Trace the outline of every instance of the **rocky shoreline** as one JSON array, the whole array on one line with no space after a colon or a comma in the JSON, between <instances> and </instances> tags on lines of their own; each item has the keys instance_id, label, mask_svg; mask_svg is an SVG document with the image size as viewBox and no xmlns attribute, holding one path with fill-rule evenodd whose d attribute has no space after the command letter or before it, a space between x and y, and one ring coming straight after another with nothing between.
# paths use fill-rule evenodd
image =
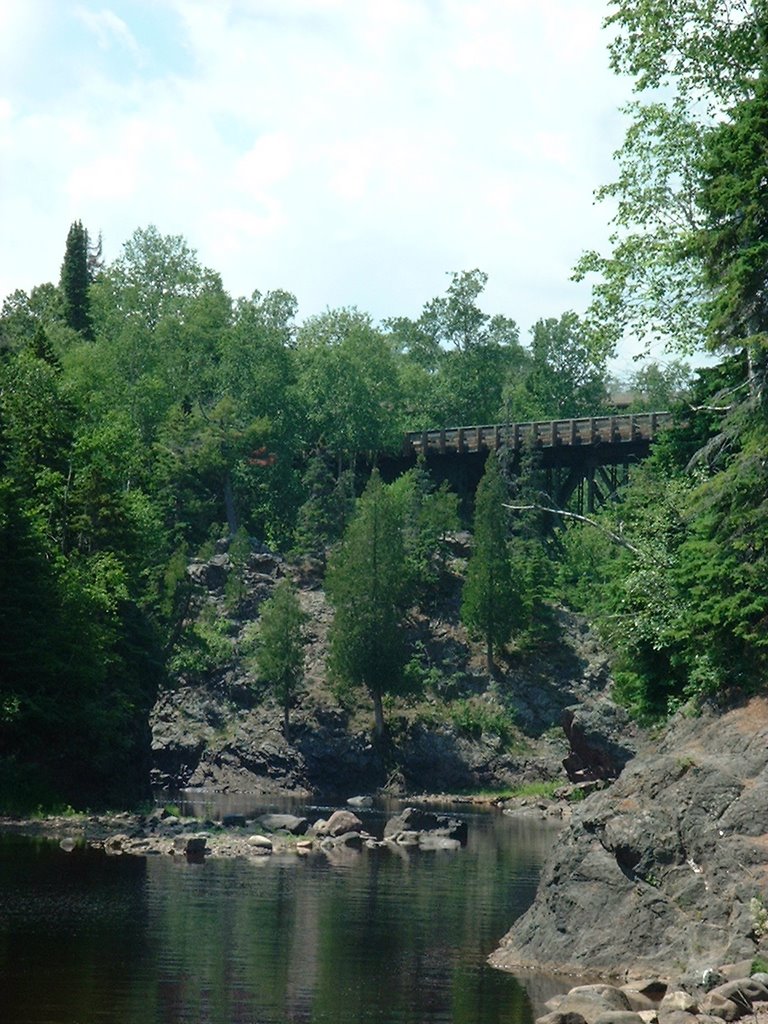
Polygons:
<instances>
[{"instance_id":1,"label":"rocky shoreline","mask_svg":"<svg viewBox=\"0 0 768 1024\"><path fill-rule=\"evenodd\" d=\"M102 850L109 855L184 857L191 861L202 861L208 858L259 858L276 854L306 855L316 851L330 856L341 850L382 849L399 852L411 849L424 851L457 850L467 843L467 822L452 815L411 807L387 819L381 837L368 832L353 808L367 808L373 802L369 797L352 798L349 808L335 810L328 819L319 819L312 823L306 818L289 814L265 814L251 820L237 814L225 815L220 822L179 817L160 807L148 815L123 813L103 815L54 816L38 819L0 818L0 832L52 839L67 853L82 845Z\"/></svg>"},{"instance_id":2,"label":"rocky shoreline","mask_svg":"<svg viewBox=\"0 0 768 1024\"><path fill-rule=\"evenodd\" d=\"M768 699L752 698L726 710L712 707L679 716L653 744L631 761L614 783L575 806L543 871L537 895L531 907L513 926L489 960L493 965L516 973L524 967L562 973L625 977L627 972L671 978L717 972L718 965L768 959Z\"/></svg>"},{"instance_id":3,"label":"rocky shoreline","mask_svg":"<svg viewBox=\"0 0 768 1024\"><path fill-rule=\"evenodd\" d=\"M765 1019L768 1015L768 973L754 969L750 960L679 978L673 984L660 977L637 979L624 985L596 984L576 986L564 995L551 998L546 1005L547 1013L536 1019L536 1024L718 1024L735 1021L748 1015Z\"/></svg>"}]
</instances>

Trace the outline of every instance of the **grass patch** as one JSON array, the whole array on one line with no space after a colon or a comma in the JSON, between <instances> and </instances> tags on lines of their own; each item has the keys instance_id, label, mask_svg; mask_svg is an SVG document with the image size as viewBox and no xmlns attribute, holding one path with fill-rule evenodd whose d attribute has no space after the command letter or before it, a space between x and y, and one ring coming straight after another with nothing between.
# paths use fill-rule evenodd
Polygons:
<instances>
[{"instance_id":1,"label":"grass patch","mask_svg":"<svg viewBox=\"0 0 768 1024\"><path fill-rule=\"evenodd\" d=\"M454 701L448 707L448 715L455 728L468 737L475 739L490 735L497 736L504 746L508 746L515 736L515 725L513 716L505 709L494 707L479 699L471 698Z\"/></svg>"},{"instance_id":2,"label":"grass patch","mask_svg":"<svg viewBox=\"0 0 768 1024\"><path fill-rule=\"evenodd\" d=\"M563 781L537 781L499 789L475 789L458 791L456 795L470 796L492 800L504 800L518 798L552 798L555 792L563 786Z\"/></svg>"},{"instance_id":3,"label":"grass patch","mask_svg":"<svg viewBox=\"0 0 768 1024\"><path fill-rule=\"evenodd\" d=\"M510 790L510 797L517 798L524 798L528 797L549 799L553 797L556 791L563 787L563 782L560 780L550 780L525 783Z\"/></svg>"}]
</instances>

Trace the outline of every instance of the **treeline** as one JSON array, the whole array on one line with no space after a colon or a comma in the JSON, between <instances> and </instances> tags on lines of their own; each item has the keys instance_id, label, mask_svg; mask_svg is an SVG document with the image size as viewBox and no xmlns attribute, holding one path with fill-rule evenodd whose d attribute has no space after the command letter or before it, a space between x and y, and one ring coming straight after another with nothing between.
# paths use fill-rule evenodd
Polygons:
<instances>
[{"instance_id":1,"label":"treeline","mask_svg":"<svg viewBox=\"0 0 768 1024\"><path fill-rule=\"evenodd\" d=\"M205 662L194 643L214 643L216 630L189 629L188 559L224 534L246 549L259 544L328 562L326 585L336 610L330 673L369 688L380 727L382 694L408 683L400 624L408 603L428 603L437 584L445 534L457 523L456 496L431 485L421 468L391 486L361 478L360 454L398 450L405 429L576 416L611 411L605 349L594 328L571 313L537 323L524 346L513 321L480 309L486 277L478 270L454 274L445 295L427 302L418 319L394 318L380 325L356 309L332 310L298 324L295 298L282 290L232 302L216 273L202 266L182 238L138 230L110 266L78 222L67 237L60 281L8 296L0 314L0 764L4 802L122 802L141 793L148 777L148 712L167 669ZM700 375L678 412L681 424L636 474L621 505L603 512L603 526L629 542L621 547L595 526L568 527L551 540L552 515L510 513L504 504L551 504L532 458L516 478L492 458L476 502L475 551L464 588L463 619L485 647L489 667L513 634L535 641L546 598L570 601L596 618L617 653L619 695L643 716L658 716L689 696L763 684L768 597L765 567L766 436L760 348L734 345L738 352ZM644 392L645 408L666 407L689 377L683 363L641 370L630 383ZM280 614L300 622L289 604L275 613L275 637L284 634ZM295 647L279 656L295 666Z\"/></svg>"},{"instance_id":2,"label":"treeline","mask_svg":"<svg viewBox=\"0 0 768 1024\"><path fill-rule=\"evenodd\" d=\"M486 314L479 305L487 277L478 270L454 274L445 295L428 301L418 319L399 317L378 325L356 309L331 310L298 324L295 297L282 290L232 301L216 272L203 266L183 238L164 236L153 228L136 231L109 265L79 221L66 238L59 282L8 295L0 313L0 753L4 789L118 800L140 788L146 776L147 716L158 682L177 651L187 598L187 560L214 536L243 534L278 550L306 551L337 539L364 482L354 475L360 453L398 450L403 429L599 412L607 399L605 353L589 344L582 324L573 313L537 323L529 346L523 346L513 320Z\"/></svg>"}]
</instances>

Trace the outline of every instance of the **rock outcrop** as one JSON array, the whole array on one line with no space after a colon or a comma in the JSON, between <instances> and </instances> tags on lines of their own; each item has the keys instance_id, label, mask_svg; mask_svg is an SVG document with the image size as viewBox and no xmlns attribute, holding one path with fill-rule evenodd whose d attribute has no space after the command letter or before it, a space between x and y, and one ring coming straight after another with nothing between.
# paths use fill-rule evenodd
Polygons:
<instances>
[{"instance_id":1,"label":"rock outcrop","mask_svg":"<svg viewBox=\"0 0 768 1024\"><path fill-rule=\"evenodd\" d=\"M756 698L723 714L707 709L698 717L678 716L658 743L631 761L613 786L594 793L578 805L545 866L535 902L510 931L490 960L497 967L535 966L557 971L620 974L627 970L660 971L669 976L685 970L700 972L724 962L744 960L765 953L768 942L768 914L764 902L768 880L768 699Z\"/></svg>"},{"instance_id":2,"label":"rock outcrop","mask_svg":"<svg viewBox=\"0 0 768 1024\"><path fill-rule=\"evenodd\" d=\"M385 787L392 793L453 792L475 788L501 789L527 782L565 778L563 762L573 765L577 778L614 778L636 749L636 730L604 696L611 686L607 660L582 618L562 610L553 610L558 639L537 649L535 655L510 659L496 681L490 678L458 617L461 576L456 572L440 607L428 614L414 611L410 619L412 648L421 652L431 675L418 709L411 702L393 711L394 724L386 750L371 742L371 715L363 693L357 707L339 704L328 687L325 671L328 628L333 615L316 576L307 577L276 555L258 550L237 569L223 539L209 560L192 562L187 573L195 588L194 615L227 620L232 656L204 673L182 672L160 692L151 716L153 766L151 780L155 790L206 789L215 791L338 795L363 788L373 792ZM270 596L277 581L288 574L294 577L308 622L305 689L291 715L291 743L282 735L282 710L268 692L260 690L244 656L261 601ZM513 723L513 737L451 719L452 702L472 706L491 723L495 716ZM234 611L226 598L234 573L240 573L239 600ZM573 739L572 750L561 730L564 712L572 707Z\"/></svg>"}]
</instances>

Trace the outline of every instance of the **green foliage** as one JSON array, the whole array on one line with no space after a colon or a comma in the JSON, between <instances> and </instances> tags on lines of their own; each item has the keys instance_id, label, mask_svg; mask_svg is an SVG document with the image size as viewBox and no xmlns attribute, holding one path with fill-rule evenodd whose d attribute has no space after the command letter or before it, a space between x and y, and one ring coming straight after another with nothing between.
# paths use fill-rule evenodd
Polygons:
<instances>
[{"instance_id":1,"label":"green foliage","mask_svg":"<svg viewBox=\"0 0 768 1024\"><path fill-rule=\"evenodd\" d=\"M554 566L540 538L512 537L509 546L511 574L517 594L517 627L516 642L518 647L532 646L547 638L551 631L551 615L547 600L550 596L554 573Z\"/></svg>"},{"instance_id":2,"label":"green foliage","mask_svg":"<svg viewBox=\"0 0 768 1024\"><path fill-rule=\"evenodd\" d=\"M504 483L496 458L489 456L484 475L477 490L474 522L473 549L468 568L462 596L461 616L471 632L485 641L488 671L492 671L494 650L509 641L518 608L518 596L512 575L512 569L507 543L507 513L503 506L507 497Z\"/></svg>"},{"instance_id":3,"label":"green foliage","mask_svg":"<svg viewBox=\"0 0 768 1024\"><path fill-rule=\"evenodd\" d=\"M303 678L304 646L302 628L307 618L300 607L297 595L289 580L284 579L277 584L272 597L263 603L260 609L260 619L255 660L260 678L270 686L282 707L284 714L284 734L287 742L290 737L290 709Z\"/></svg>"},{"instance_id":4,"label":"green foliage","mask_svg":"<svg viewBox=\"0 0 768 1024\"><path fill-rule=\"evenodd\" d=\"M386 321L394 348L403 354L400 364L400 383L406 422L412 430L437 426L495 422L502 403L502 391L505 380L518 374L527 363L527 355L519 342L519 329L514 321L501 315L491 316L481 309L478 302L487 283L488 275L477 269L453 274L446 294L426 303L418 320L396 317Z\"/></svg>"},{"instance_id":5,"label":"green foliage","mask_svg":"<svg viewBox=\"0 0 768 1024\"><path fill-rule=\"evenodd\" d=\"M389 490L401 520L405 553L404 571L406 576L409 596L422 603L435 594L444 569L448 550L447 535L459 527L458 499L445 482L436 490L424 463L420 461L417 466L402 475L390 485Z\"/></svg>"},{"instance_id":6,"label":"green foliage","mask_svg":"<svg viewBox=\"0 0 768 1024\"><path fill-rule=\"evenodd\" d=\"M751 95L740 100L730 113L728 120L721 122L707 134L701 160L701 180L695 200L704 217L694 243L703 260L705 281L711 293L706 308L710 346L733 348L768 331L768 307L764 293L765 265L768 254L768 200L765 195L764 176L761 171L768 155L768 82L762 67Z\"/></svg>"},{"instance_id":7,"label":"green foliage","mask_svg":"<svg viewBox=\"0 0 768 1024\"><path fill-rule=\"evenodd\" d=\"M438 694L444 677L443 669L426 661L421 650L414 654L407 662L404 667L403 673L405 688L408 693L417 695L429 690Z\"/></svg>"},{"instance_id":8,"label":"green foliage","mask_svg":"<svg viewBox=\"0 0 768 1024\"><path fill-rule=\"evenodd\" d=\"M563 787L563 783L560 779L551 781L538 781L526 783L516 786L504 791L501 795L505 798L541 798L548 799L552 798L557 790Z\"/></svg>"},{"instance_id":9,"label":"green foliage","mask_svg":"<svg viewBox=\"0 0 768 1024\"><path fill-rule=\"evenodd\" d=\"M299 331L297 341L297 388L300 401L306 411L306 439L310 448L326 447L353 465L358 452L396 450L400 437L400 426L397 415L397 376L394 352L382 334L373 325L369 316L353 309L328 312L308 320Z\"/></svg>"},{"instance_id":10,"label":"green foliage","mask_svg":"<svg viewBox=\"0 0 768 1024\"><path fill-rule=\"evenodd\" d=\"M604 511L599 518L613 531L631 538L634 551L616 548L607 536L588 526L569 529L564 538L565 559L559 575L564 596L599 622L603 632L616 653L616 693L640 718L655 719L696 697L725 695L730 691L753 692L764 681L768 650L764 625L768 614L765 560L768 549L765 508L768 437L764 409L745 406L725 417L693 462L687 456L703 425L689 421L679 437L672 433L646 464L634 473L621 505ZM706 375L719 386L723 375Z\"/></svg>"},{"instance_id":11,"label":"green foliage","mask_svg":"<svg viewBox=\"0 0 768 1024\"><path fill-rule=\"evenodd\" d=\"M325 561L326 550L331 543L339 539L354 510L354 474L348 470L341 473L338 478L334 477L327 454L319 452L310 458L303 480L303 486L308 493L306 499L299 509L294 537L294 553L300 555L311 555Z\"/></svg>"},{"instance_id":12,"label":"green foliage","mask_svg":"<svg viewBox=\"0 0 768 1024\"><path fill-rule=\"evenodd\" d=\"M670 410L685 397L692 382L692 372L688 363L673 359L663 364L655 361L651 361L632 373L626 383L626 388L637 396L629 407L631 412Z\"/></svg>"},{"instance_id":13,"label":"green foliage","mask_svg":"<svg viewBox=\"0 0 768 1024\"><path fill-rule=\"evenodd\" d=\"M508 746L515 738L515 725L512 713L502 708L493 706L479 698L468 698L455 701L449 706L450 720L458 731L474 739L492 736L497 737L503 746Z\"/></svg>"},{"instance_id":14,"label":"green foliage","mask_svg":"<svg viewBox=\"0 0 768 1024\"><path fill-rule=\"evenodd\" d=\"M376 736L381 737L384 726L381 699L383 694L397 689L402 684L405 653L402 623L405 595L403 567L404 549L399 517L391 494L374 471L341 543L331 558L326 583L327 592L334 609L334 618L329 636L330 651L329 666L332 675L343 683L366 686L374 703Z\"/></svg>"},{"instance_id":15,"label":"green foliage","mask_svg":"<svg viewBox=\"0 0 768 1024\"><path fill-rule=\"evenodd\" d=\"M88 234L79 219L73 223L67 236L65 254L61 270L60 287L62 295L63 318L68 327L75 331L85 340L92 341L94 336L89 297L90 278L88 260Z\"/></svg>"},{"instance_id":16,"label":"green foliage","mask_svg":"<svg viewBox=\"0 0 768 1024\"><path fill-rule=\"evenodd\" d=\"M524 373L509 379L504 390L504 419L518 421L573 418L598 413L606 404L606 351L598 345L574 312L566 312L557 320L553 318L538 321L531 330L531 362Z\"/></svg>"},{"instance_id":17,"label":"green foliage","mask_svg":"<svg viewBox=\"0 0 768 1024\"><path fill-rule=\"evenodd\" d=\"M168 662L168 668L172 674L184 677L195 682L202 682L210 673L220 670L232 661L234 654L234 648L230 623L216 611L216 607L207 603L179 637Z\"/></svg>"}]
</instances>

